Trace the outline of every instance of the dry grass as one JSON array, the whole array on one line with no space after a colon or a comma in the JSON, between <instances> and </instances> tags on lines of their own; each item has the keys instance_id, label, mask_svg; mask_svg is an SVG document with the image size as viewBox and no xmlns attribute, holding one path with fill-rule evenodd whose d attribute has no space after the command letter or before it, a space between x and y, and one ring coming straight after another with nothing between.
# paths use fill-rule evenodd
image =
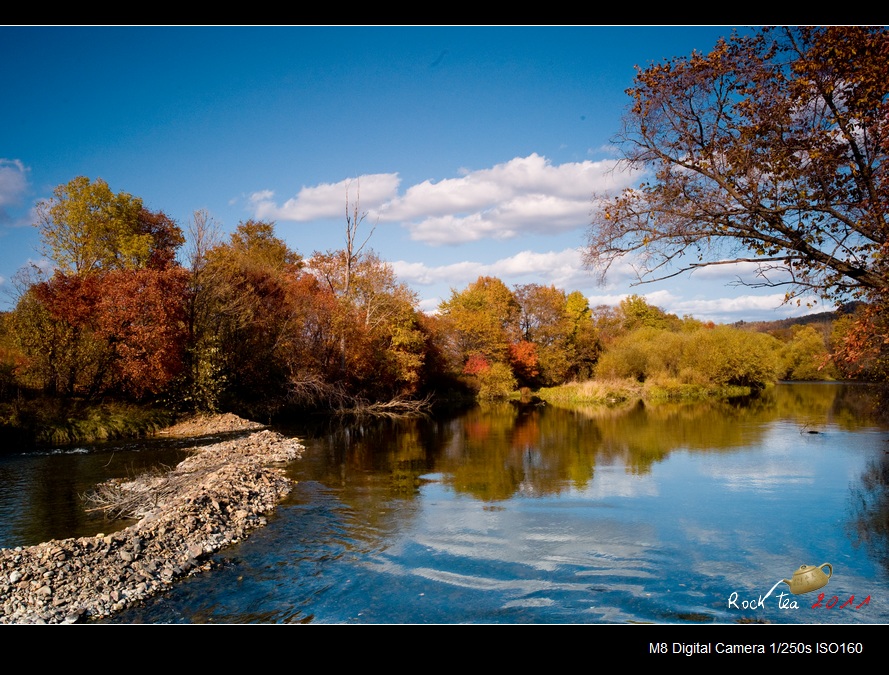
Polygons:
<instances>
[{"instance_id":1,"label":"dry grass","mask_svg":"<svg viewBox=\"0 0 889 675\"><path fill-rule=\"evenodd\" d=\"M543 388L538 392L538 396L547 401L555 403L576 404L598 404L609 405L642 398L644 392L642 384L632 380L612 379L604 379L600 380L589 380L582 382L575 382L551 388Z\"/></svg>"}]
</instances>

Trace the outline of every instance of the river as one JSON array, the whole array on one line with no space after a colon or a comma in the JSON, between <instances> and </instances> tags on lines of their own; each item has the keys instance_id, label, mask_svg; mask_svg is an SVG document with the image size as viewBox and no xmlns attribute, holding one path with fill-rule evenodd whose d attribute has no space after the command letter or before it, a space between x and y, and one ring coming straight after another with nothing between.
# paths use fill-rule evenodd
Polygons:
<instances>
[{"instance_id":1,"label":"river","mask_svg":"<svg viewBox=\"0 0 889 675\"><path fill-rule=\"evenodd\" d=\"M350 424L316 423L277 430L299 436L308 450L288 468L298 485L269 522L246 541L216 555L217 569L182 581L170 591L111 619L109 623L457 623L852 624L889 623L889 430L870 413L871 389L858 384L780 384L758 400L727 403L669 404L567 410L550 405L496 404L456 415ZM108 446L42 455L8 455L0 458L4 497L0 501L0 546L26 545L39 536L75 536L111 526L84 515L75 494L113 468L126 474L178 448ZM794 595L788 583L804 564L822 587ZM72 514L55 513L67 502Z\"/></svg>"}]
</instances>

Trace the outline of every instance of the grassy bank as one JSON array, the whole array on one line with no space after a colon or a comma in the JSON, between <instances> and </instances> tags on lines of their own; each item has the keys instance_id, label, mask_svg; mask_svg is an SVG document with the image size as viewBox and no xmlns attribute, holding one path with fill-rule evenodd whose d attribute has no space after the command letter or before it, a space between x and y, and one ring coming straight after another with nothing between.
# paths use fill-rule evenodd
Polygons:
<instances>
[{"instance_id":1,"label":"grassy bank","mask_svg":"<svg viewBox=\"0 0 889 675\"><path fill-rule=\"evenodd\" d=\"M0 422L4 438L17 444L29 446L56 446L94 442L124 438L136 438L152 434L175 421L175 415L168 410L118 402L99 403L93 402L62 400L41 397L27 400L17 400L0 404Z\"/></svg>"},{"instance_id":2,"label":"grassy bank","mask_svg":"<svg viewBox=\"0 0 889 675\"><path fill-rule=\"evenodd\" d=\"M641 383L635 380L609 379L570 383L560 386L540 389L536 395L549 403L560 403L566 405L612 405L630 401L641 400L652 401L701 400L719 398L730 398L749 395L753 392L749 387L731 386L709 386L675 383Z\"/></svg>"}]
</instances>

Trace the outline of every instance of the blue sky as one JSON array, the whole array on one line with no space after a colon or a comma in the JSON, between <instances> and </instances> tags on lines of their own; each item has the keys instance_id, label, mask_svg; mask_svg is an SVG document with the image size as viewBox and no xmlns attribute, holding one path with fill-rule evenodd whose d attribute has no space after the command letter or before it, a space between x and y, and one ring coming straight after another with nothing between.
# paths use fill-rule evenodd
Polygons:
<instances>
[{"instance_id":1,"label":"blue sky","mask_svg":"<svg viewBox=\"0 0 889 675\"><path fill-rule=\"evenodd\" d=\"M276 233L303 256L344 247L346 198L360 196L369 244L417 294L422 309L431 310L481 275L497 276L508 285L539 283L585 293L592 305L615 304L628 293L638 293L669 312L722 322L785 318L808 310L781 304L784 291L731 286L739 272L722 265L657 284L633 286L629 265L618 265L602 287L579 260L595 191L623 188L634 180L611 171L617 157L610 142L620 127L635 67L712 48L718 38L732 32L728 26L446 27L76 27L4 26L0 36L0 308L11 307L11 275L28 262L44 265L33 207L56 187L82 175L142 198L147 208L163 211L185 228L195 210L206 210L226 235L250 217L276 222Z\"/></svg>"}]
</instances>

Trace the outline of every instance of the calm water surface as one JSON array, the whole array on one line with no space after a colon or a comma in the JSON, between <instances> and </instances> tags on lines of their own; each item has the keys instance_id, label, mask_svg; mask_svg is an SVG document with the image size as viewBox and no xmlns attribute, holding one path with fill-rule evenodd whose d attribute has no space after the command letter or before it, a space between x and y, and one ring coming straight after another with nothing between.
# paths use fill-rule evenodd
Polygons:
<instances>
[{"instance_id":1,"label":"calm water surface","mask_svg":"<svg viewBox=\"0 0 889 675\"><path fill-rule=\"evenodd\" d=\"M852 385L781 384L765 398L748 404L633 406L629 408L569 410L548 406L496 405L446 419L389 421L322 430L290 429L309 449L289 468L299 485L266 526L242 544L217 554L218 569L180 582L169 592L112 619L116 623L729 623L754 621L776 623L889 623L889 429L869 416L869 389ZM832 564L834 574L821 590L794 597L785 583L801 565ZM38 475L56 457L0 459L0 473L6 494L29 489L10 482L7 461L35 462ZM21 494L13 507L37 519L45 515ZM22 534L0 528L2 547ZM747 610L742 604L766 595L762 607ZM67 463L90 454L60 456ZM10 510L6 496L0 509Z\"/></svg>"}]
</instances>

